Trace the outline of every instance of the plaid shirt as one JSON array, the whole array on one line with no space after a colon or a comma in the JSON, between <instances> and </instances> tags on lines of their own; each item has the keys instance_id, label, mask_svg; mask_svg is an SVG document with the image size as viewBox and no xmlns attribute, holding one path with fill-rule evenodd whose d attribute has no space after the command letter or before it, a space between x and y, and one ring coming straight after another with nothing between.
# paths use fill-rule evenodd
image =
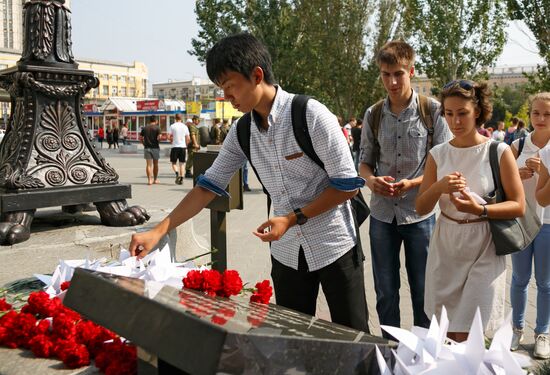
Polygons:
<instances>
[{"instance_id":1,"label":"plaid shirt","mask_svg":"<svg viewBox=\"0 0 550 375\"><path fill-rule=\"evenodd\" d=\"M277 86L277 93L268 120L269 128L265 130L261 128L256 116L252 116L251 127L250 152L252 161L262 182L272 198L274 215L283 216L297 208L302 208L317 198L326 188L331 187L345 191L353 191L364 186L364 179L357 176L349 148L336 118L324 105L312 99L308 102L306 115L308 128L315 151L324 164L325 171L304 154L294 138L291 117L291 105L293 96ZM349 200L313 218L303 225L296 225L289 229L281 239L271 244L271 252L274 258L283 264L294 269L298 269L298 253L301 245L310 271L314 271L331 264L355 246L356 236ZM197 184L219 195L227 195L225 189L234 173L242 166L246 158L238 142L236 126L232 126L214 163L199 179Z\"/></svg>"},{"instance_id":2,"label":"plaid shirt","mask_svg":"<svg viewBox=\"0 0 550 375\"><path fill-rule=\"evenodd\" d=\"M413 179L423 175L427 153L427 138L428 132L421 119L417 101L417 94L413 89L413 95L409 105L398 116L392 113L388 98L384 101L378 134L378 141L380 145L380 158L378 162L376 176L393 176L397 182L403 179ZM433 212L423 216L417 214L415 208L415 202L419 187L415 187L398 197L385 197L378 194L372 194L370 207L372 216L379 221L391 223L395 217L398 225L415 223L425 219L433 214ZM365 112L361 140L361 162L374 166L376 162L373 158L373 133L371 129L370 122L372 107ZM440 114L440 103L432 99L433 137L433 146L443 143L451 139L452 135L444 118Z\"/></svg>"}]
</instances>

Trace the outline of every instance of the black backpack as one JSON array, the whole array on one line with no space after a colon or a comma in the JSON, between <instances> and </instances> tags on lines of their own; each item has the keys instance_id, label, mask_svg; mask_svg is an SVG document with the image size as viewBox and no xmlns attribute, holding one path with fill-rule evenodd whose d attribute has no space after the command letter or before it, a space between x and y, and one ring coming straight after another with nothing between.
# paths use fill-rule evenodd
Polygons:
<instances>
[{"instance_id":1,"label":"black backpack","mask_svg":"<svg viewBox=\"0 0 550 375\"><path fill-rule=\"evenodd\" d=\"M324 170L324 164L315 152L308 129L306 115L307 103L310 97L302 95L295 95L292 101L291 109L293 130L295 138L302 151L320 167ZM258 179L262 185L264 193L268 196L268 215L270 209L271 199L269 194L262 182L250 158L250 139L251 113L247 113L239 119L237 126L237 135L238 141L252 168ZM357 229L365 221L370 214L370 210L360 190L354 197L350 199L352 208L353 215ZM357 230L357 235L359 238L359 231Z\"/></svg>"}]
</instances>

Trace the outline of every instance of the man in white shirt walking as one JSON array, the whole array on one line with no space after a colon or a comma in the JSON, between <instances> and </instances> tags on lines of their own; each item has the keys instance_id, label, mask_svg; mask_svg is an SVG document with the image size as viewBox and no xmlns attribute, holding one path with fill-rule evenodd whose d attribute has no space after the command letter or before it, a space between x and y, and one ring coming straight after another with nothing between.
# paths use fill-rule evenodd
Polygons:
<instances>
[{"instance_id":1,"label":"man in white shirt walking","mask_svg":"<svg viewBox=\"0 0 550 375\"><path fill-rule=\"evenodd\" d=\"M183 181L183 174L186 157L186 151L187 145L190 141L190 135L188 127L183 123L181 114L176 114L175 116L176 122L170 126L168 130L169 138L172 144L172 147L170 155L170 160L172 164L172 168L176 176L175 183L181 185ZM177 164L179 161L179 169Z\"/></svg>"}]
</instances>

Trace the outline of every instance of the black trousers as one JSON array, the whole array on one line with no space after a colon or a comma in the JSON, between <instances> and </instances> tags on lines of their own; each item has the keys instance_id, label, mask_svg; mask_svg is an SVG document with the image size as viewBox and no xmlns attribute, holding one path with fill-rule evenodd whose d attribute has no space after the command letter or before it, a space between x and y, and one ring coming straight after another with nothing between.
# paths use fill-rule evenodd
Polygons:
<instances>
[{"instance_id":1,"label":"black trousers","mask_svg":"<svg viewBox=\"0 0 550 375\"><path fill-rule=\"evenodd\" d=\"M295 270L282 264L272 257L272 269L271 274L274 285L275 296L277 304L309 315L315 315L319 286L321 285L327 301L332 321L355 329L369 333L368 322L368 311L365 294L364 277L362 254L358 256L358 251L355 247L331 264L317 271L309 272L303 249L300 246L299 255L299 269Z\"/></svg>"}]
</instances>

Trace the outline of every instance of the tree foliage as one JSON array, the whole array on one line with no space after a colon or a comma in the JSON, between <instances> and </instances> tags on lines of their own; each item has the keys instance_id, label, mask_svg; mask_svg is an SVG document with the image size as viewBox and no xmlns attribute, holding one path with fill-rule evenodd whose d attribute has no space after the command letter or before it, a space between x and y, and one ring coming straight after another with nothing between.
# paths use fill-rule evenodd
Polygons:
<instances>
[{"instance_id":1,"label":"tree foliage","mask_svg":"<svg viewBox=\"0 0 550 375\"><path fill-rule=\"evenodd\" d=\"M545 61L546 65L539 65L536 73L532 74L526 74L529 80L528 92L550 91L550 72L549 68L550 64L550 0L508 0L508 5L511 18L524 21L535 37L539 52Z\"/></svg>"},{"instance_id":2,"label":"tree foliage","mask_svg":"<svg viewBox=\"0 0 550 375\"><path fill-rule=\"evenodd\" d=\"M334 112L345 117L362 114L367 104L371 104L384 94L378 81L378 70L373 63L373 50L378 48L388 40L396 36L401 29L400 16L402 9L401 0L242 0L235 1L222 0L196 0L196 12L200 29L198 36L192 40L193 50L189 52L203 62L209 48L222 37L240 31L249 31L264 42L272 55L274 73L278 82L288 91L310 95L320 100ZM375 29L368 27L376 23Z\"/></svg>"},{"instance_id":3,"label":"tree foliage","mask_svg":"<svg viewBox=\"0 0 550 375\"><path fill-rule=\"evenodd\" d=\"M476 78L476 74L485 71L487 67L493 65L502 52L506 39L505 27L508 19L505 0L460 0L452 1L430 0L403 0L407 3L406 14L406 22L407 28L414 31L411 41L419 57L417 67L431 79L434 87L442 87L446 82L459 78Z\"/></svg>"}]
</instances>

